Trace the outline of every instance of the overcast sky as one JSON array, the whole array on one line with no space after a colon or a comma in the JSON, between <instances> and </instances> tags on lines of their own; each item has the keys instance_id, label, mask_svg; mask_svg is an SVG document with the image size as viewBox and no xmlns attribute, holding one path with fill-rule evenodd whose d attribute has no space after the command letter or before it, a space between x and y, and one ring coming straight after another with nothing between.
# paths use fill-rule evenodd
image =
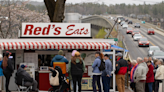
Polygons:
<instances>
[{"instance_id":1,"label":"overcast sky","mask_svg":"<svg viewBox=\"0 0 164 92\"><path fill-rule=\"evenodd\" d=\"M118 4L122 3L131 4L143 4L144 2L145 1L147 5L148 4L153 4L158 3L164 1L164 0L70 0L66 0L66 3L79 3L86 2L99 3L101 4L103 2L108 5L111 4ZM32 1L36 1L43 2L43 0L30 0Z\"/></svg>"}]
</instances>

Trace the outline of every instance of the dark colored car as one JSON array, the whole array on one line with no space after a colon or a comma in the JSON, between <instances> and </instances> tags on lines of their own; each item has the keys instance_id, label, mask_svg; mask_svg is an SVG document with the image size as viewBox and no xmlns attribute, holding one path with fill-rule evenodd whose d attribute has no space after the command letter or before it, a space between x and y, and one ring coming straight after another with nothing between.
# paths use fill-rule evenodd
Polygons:
<instances>
[{"instance_id":1,"label":"dark colored car","mask_svg":"<svg viewBox=\"0 0 164 92\"><path fill-rule=\"evenodd\" d=\"M140 31L136 29L134 31L133 29L132 36L132 37L136 34L140 34Z\"/></svg>"},{"instance_id":2,"label":"dark colored car","mask_svg":"<svg viewBox=\"0 0 164 92\"><path fill-rule=\"evenodd\" d=\"M153 34L154 36L155 32L154 29L148 29L147 32L148 36L149 34Z\"/></svg>"},{"instance_id":3,"label":"dark colored car","mask_svg":"<svg viewBox=\"0 0 164 92\"><path fill-rule=\"evenodd\" d=\"M128 24L132 24L134 23L130 20L129 19Z\"/></svg>"},{"instance_id":4,"label":"dark colored car","mask_svg":"<svg viewBox=\"0 0 164 92\"><path fill-rule=\"evenodd\" d=\"M140 38L138 41L138 46L141 47L139 46L144 46L149 47L149 42L147 38L143 37L144 38Z\"/></svg>"},{"instance_id":5,"label":"dark colored car","mask_svg":"<svg viewBox=\"0 0 164 92\"><path fill-rule=\"evenodd\" d=\"M126 19L125 22L128 22L128 19Z\"/></svg>"},{"instance_id":6,"label":"dark colored car","mask_svg":"<svg viewBox=\"0 0 164 92\"><path fill-rule=\"evenodd\" d=\"M133 32L133 28L129 27L129 29L128 27L126 33L129 34L131 34Z\"/></svg>"},{"instance_id":7,"label":"dark colored car","mask_svg":"<svg viewBox=\"0 0 164 92\"><path fill-rule=\"evenodd\" d=\"M136 28L140 28L140 23L135 23L134 27Z\"/></svg>"}]
</instances>

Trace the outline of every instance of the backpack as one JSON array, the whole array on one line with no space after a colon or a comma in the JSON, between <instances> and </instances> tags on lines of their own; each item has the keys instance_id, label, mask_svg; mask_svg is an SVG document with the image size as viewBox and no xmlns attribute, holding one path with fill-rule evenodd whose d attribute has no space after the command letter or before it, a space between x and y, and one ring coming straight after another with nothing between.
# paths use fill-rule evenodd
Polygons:
<instances>
[{"instance_id":1,"label":"backpack","mask_svg":"<svg viewBox=\"0 0 164 92\"><path fill-rule=\"evenodd\" d=\"M101 63L99 67L98 67L100 71L106 70L105 69L105 62L102 60L101 59Z\"/></svg>"}]
</instances>

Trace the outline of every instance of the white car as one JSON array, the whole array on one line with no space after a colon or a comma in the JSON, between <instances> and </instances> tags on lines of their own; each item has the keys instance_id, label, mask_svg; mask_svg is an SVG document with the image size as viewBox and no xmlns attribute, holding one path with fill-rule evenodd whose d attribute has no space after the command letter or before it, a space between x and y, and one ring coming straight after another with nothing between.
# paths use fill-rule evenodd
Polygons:
<instances>
[{"instance_id":1,"label":"white car","mask_svg":"<svg viewBox=\"0 0 164 92\"><path fill-rule=\"evenodd\" d=\"M150 46L148 50L148 56L152 56L153 52L156 51L160 51L160 48L157 46Z\"/></svg>"},{"instance_id":2,"label":"white car","mask_svg":"<svg viewBox=\"0 0 164 92\"><path fill-rule=\"evenodd\" d=\"M136 34L133 36L133 40L136 41L137 41L141 38L142 38L141 34Z\"/></svg>"},{"instance_id":3,"label":"white car","mask_svg":"<svg viewBox=\"0 0 164 92\"><path fill-rule=\"evenodd\" d=\"M121 24L122 27L124 23L125 25L125 21L122 21Z\"/></svg>"},{"instance_id":4,"label":"white car","mask_svg":"<svg viewBox=\"0 0 164 92\"><path fill-rule=\"evenodd\" d=\"M128 28L128 24L126 23L123 24L123 29L127 29Z\"/></svg>"}]
</instances>

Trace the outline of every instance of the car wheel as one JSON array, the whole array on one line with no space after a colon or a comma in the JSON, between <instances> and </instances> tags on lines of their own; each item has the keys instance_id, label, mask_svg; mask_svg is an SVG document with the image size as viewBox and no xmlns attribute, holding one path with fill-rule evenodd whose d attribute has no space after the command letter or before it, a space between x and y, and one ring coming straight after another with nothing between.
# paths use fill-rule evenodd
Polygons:
<instances>
[{"instance_id":1,"label":"car wheel","mask_svg":"<svg viewBox=\"0 0 164 92\"><path fill-rule=\"evenodd\" d=\"M140 47L140 45L137 46Z\"/></svg>"},{"instance_id":2,"label":"car wheel","mask_svg":"<svg viewBox=\"0 0 164 92\"><path fill-rule=\"evenodd\" d=\"M139 26L139 28L140 28L140 27Z\"/></svg>"},{"instance_id":3,"label":"car wheel","mask_svg":"<svg viewBox=\"0 0 164 92\"><path fill-rule=\"evenodd\" d=\"M149 47L149 46L150 45L146 46Z\"/></svg>"}]
</instances>

